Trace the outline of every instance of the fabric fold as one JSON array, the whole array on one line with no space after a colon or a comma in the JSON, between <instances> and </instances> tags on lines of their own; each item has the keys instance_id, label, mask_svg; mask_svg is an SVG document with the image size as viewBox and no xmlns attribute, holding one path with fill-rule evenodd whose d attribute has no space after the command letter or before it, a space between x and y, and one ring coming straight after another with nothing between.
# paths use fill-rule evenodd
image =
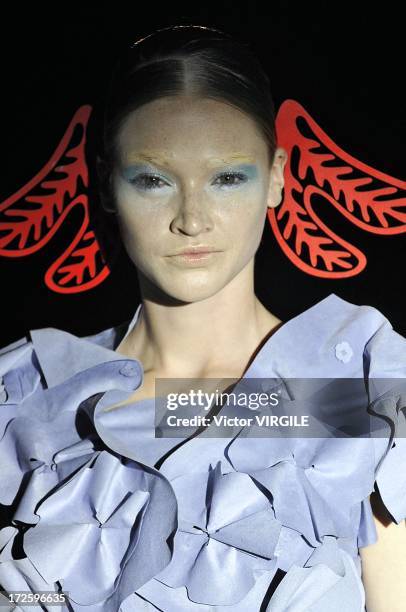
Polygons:
<instances>
[{"instance_id":1,"label":"fabric fold","mask_svg":"<svg viewBox=\"0 0 406 612\"><path fill-rule=\"evenodd\" d=\"M191 601L208 605L232 605L244 598L255 583L255 572L259 570L272 570L276 565L273 553L278 539L281 526L275 517L268 499L247 475L234 472L222 473L220 461L214 467L210 466L207 472L187 474L170 481L178 500L179 524L174 543L172 562L155 578L173 588L184 586Z\"/></svg>"},{"instance_id":2,"label":"fabric fold","mask_svg":"<svg viewBox=\"0 0 406 612\"><path fill-rule=\"evenodd\" d=\"M237 427L231 438L217 437L213 428L190 439L155 438L154 400L143 400L112 407L127 400L143 383L142 363L116 353L117 341L137 325L141 304L131 322L83 339L56 329L39 330L0 351L0 502L8 518L0 530L0 583L7 590L69 591L72 612L260 612L321 612L348 609L363 612L365 601L358 548L373 543L377 537L369 496L376 486L395 523L406 517L406 442L405 421L406 340L393 330L388 320L373 307L356 306L332 294L280 327L258 351L239 387L254 390L250 376L269 379L274 389L278 384L290 393L285 408L293 412L301 406L300 392L321 417L320 395L308 396L310 379L359 378L364 385L372 426L371 436L335 438L333 426L318 437L250 437L249 431ZM349 397L331 408L336 425L350 412L356 399ZM303 378L303 387L293 387L290 378ZM232 414L235 407L222 408L220 414ZM276 589L271 598L266 593L271 587Z\"/></svg>"}]
</instances>

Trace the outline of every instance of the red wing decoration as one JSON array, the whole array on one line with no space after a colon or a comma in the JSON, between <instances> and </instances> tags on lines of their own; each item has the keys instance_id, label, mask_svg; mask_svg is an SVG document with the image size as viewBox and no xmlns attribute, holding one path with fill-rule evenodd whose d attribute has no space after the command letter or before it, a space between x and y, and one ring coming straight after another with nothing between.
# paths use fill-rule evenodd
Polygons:
<instances>
[{"instance_id":1,"label":"red wing decoration","mask_svg":"<svg viewBox=\"0 0 406 612\"><path fill-rule=\"evenodd\" d=\"M53 237L73 209L82 211L82 223L71 243L60 257L50 266L45 276L46 285L53 291L61 293L76 293L88 290L103 282L109 274L109 270L103 261L97 240L89 225L88 198L86 192L88 185L88 170L85 157L86 130L92 107L86 104L77 110L57 148L45 166L23 187L0 204L0 255L7 257L22 257L35 253L46 245Z\"/></svg>"},{"instance_id":2,"label":"red wing decoration","mask_svg":"<svg viewBox=\"0 0 406 612\"><path fill-rule=\"evenodd\" d=\"M323 222L313 209L316 200L336 209L353 224L369 232L386 235L406 232L406 183L376 170L357 160L338 147L322 130L298 102L287 100L280 107L276 122L278 144L287 150L289 159L285 172L284 199L280 207L268 209L268 218L278 243L291 262L307 274L325 278L339 278L355 276L365 268L367 261L363 252L339 236ZM78 109L61 141L50 159L34 178L0 205L0 257L22 257L35 253L49 242L73 210L82 212L81 222L70 244L45 273L45 283L53 291L60 293L79 293L95 287L104 281L110 272L102 257L98 242L89 224L88 189L88 171L85 156L86 129L92 106L84 105Z\"/></svg>"},{"instance_id":3,"label":"red wing decoration","mask_svg":"<svg viewBox=\"0 0 406 612\"><path fill-rule=\"evenodd\" d=\"M280 107L276 122L278 144L287 150L289 158L285 171L285 186L283 203L279 207L268 209L268 217L275 236L285 254L301 270L314 276L329 278L340 278L354 276L363 270L367 262L365 255L357 248L333 232L320 218L314 210L315 199L335 208L353 224L369 232L386 235L398 234L406 231L406 183L376 170L359 161L338 147L315 122L300 104L292 100L286 100Z\"/></svg>"},{"instance_id":4,"label":"red wing decoration","mask_svg":"<svg viewBox=\"0 0 406 612\"><path fill-rule=\"evenodd\" d=\"M64 211L58 221L58 226L62 223L74 207L79 207L83 213L83 219L74 239L68 247L56 261L50 266L45 275L45 283L51 290L61 293L74 293L91 289L105 280L110 272L106 265L97 270L98 262L102 260L100 249L93 230L89 229L88 203L86 195L79 195ZM85 281L85 275L89 280Z\"/></svg>"}]
</instances>

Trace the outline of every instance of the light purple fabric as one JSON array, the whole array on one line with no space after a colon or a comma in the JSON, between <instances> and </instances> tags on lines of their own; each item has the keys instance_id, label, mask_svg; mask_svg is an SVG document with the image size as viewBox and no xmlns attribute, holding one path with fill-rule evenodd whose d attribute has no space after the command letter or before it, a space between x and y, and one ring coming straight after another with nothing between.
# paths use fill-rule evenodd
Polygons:
<instances>
[{"instance_id":1,"label":"light purple fabric","mask_svg":"<svg viewBox=\"0 0 406 612\"><path fill-rule=\"evenodd\" d=\"M379 438L255 438L249 430L224 438L212 437L209 430L185 442L177 438L155 438L154 400L140 400L107 412L108 407L125 399L143 384L143 366L137 359L127 359L113 350L137 323L142 304L130 322L83 339L57 329L42 329L0 350L0 503L11 508L0 532L0 584L7 590L69 590L73 612L135 612L159 610L166 612L259 612L273 578L286 572L266 608L266 612L361 612L366 609L358 549L377 540L368 497L376 485L393 520L399 523L406 515L406 384L406 340L393 330L388 320L374 307L354 305L332 294L281 326L260 349L243 378L266 378L283 385L293 378L365 378L369 400L383 432L394 432Z\"/></svg>"}]
</instances>

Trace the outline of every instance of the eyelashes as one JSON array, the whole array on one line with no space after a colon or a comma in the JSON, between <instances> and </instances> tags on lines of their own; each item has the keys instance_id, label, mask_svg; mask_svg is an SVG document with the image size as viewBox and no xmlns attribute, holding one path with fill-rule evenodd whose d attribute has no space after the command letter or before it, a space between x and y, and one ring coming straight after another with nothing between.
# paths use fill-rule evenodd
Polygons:
<instances>
[{"instance_id":1,"label":"eyelashes","mask_svg":"<svg viewBox=\"0 0 406 612\"><path fill-rule=\"evenodd\" d=\"M248 176L241 172L223 172L217 176L212 184L217 185L221 188L233 188L238 186L248 181ZM219 184L216 182L220 180Z\"/></svg>"},{"instance_id":2,"label":"eyelashes","mask_svg":"<svg viewBox=\"0 0 406 612\"><path fill-rule=\"evenodd\" d=\"M145 192L160 191L160 192L168 190L166 189L172 187L170 181L154 173L149 173L143 172L128 180L130 183L140 190ZM248 182L250 178L248 175L240 171L226 171L216 175L211 183L216 189L225 190L233 189Z\"/></svg>"},{"instance_id":3,"label":"eyelashes","mask_svg":"<svg viewBox=\"0 0 406 612\"><path fill-rule=\"evenodd\" d=\"M149 191L158 189L162 189L163 187L170 186L165 180L158 176L153 174L142 173L138 175L132 179L129 179L129 182L134 185L138 188L144 191Z\"/></svg>"}]
</instances>

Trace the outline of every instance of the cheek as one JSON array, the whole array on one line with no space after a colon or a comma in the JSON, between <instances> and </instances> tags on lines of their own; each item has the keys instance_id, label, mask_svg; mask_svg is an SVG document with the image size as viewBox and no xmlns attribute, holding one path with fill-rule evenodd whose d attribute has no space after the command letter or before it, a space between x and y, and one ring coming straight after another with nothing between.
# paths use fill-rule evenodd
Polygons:
<instances>
[{"instance_id":1,"label":"cheek","mask_svg":"<svg viewBox=\"0 0 406 612\"><path fill-rule=\"evenodd\" d=\"M137 268L143 269L150 259L150 256L154 248L154 244L151 235L151 226L145 223L144 217L132 214L120 214L118 220L122 242L129 257Z\"/></svg>"},{"instance_id":2,"label":"cheek","mask_svg":"<svg viewBox=\"0 0 406 612\"><path fill-rule=\"evenodd\" d=\"M149 203L145 206L145 202L141 202L134 198L131 201L127 200L118 202L117 206L118 212L118 221L124 242L133 251L140 251L155 244L159 232L159 228L162 224L162 208L159 210Z\"/></svg>"},{"instance_id":3,"label":"cheek","mask_svg":"<svg viewBox=\"0 0 406 612\"><path fill-rule=\"evenodd\" d=\"M234 241L238 249L238 242L242 240L241 248L248 247L259 240L262 234L265 217L266 216L267 204L263 189L259 186L238 194L233 199L233 205L224 209L222 216L223 225L227 228L228 234L235 237Z\"/></svg>"}]
</instances>

